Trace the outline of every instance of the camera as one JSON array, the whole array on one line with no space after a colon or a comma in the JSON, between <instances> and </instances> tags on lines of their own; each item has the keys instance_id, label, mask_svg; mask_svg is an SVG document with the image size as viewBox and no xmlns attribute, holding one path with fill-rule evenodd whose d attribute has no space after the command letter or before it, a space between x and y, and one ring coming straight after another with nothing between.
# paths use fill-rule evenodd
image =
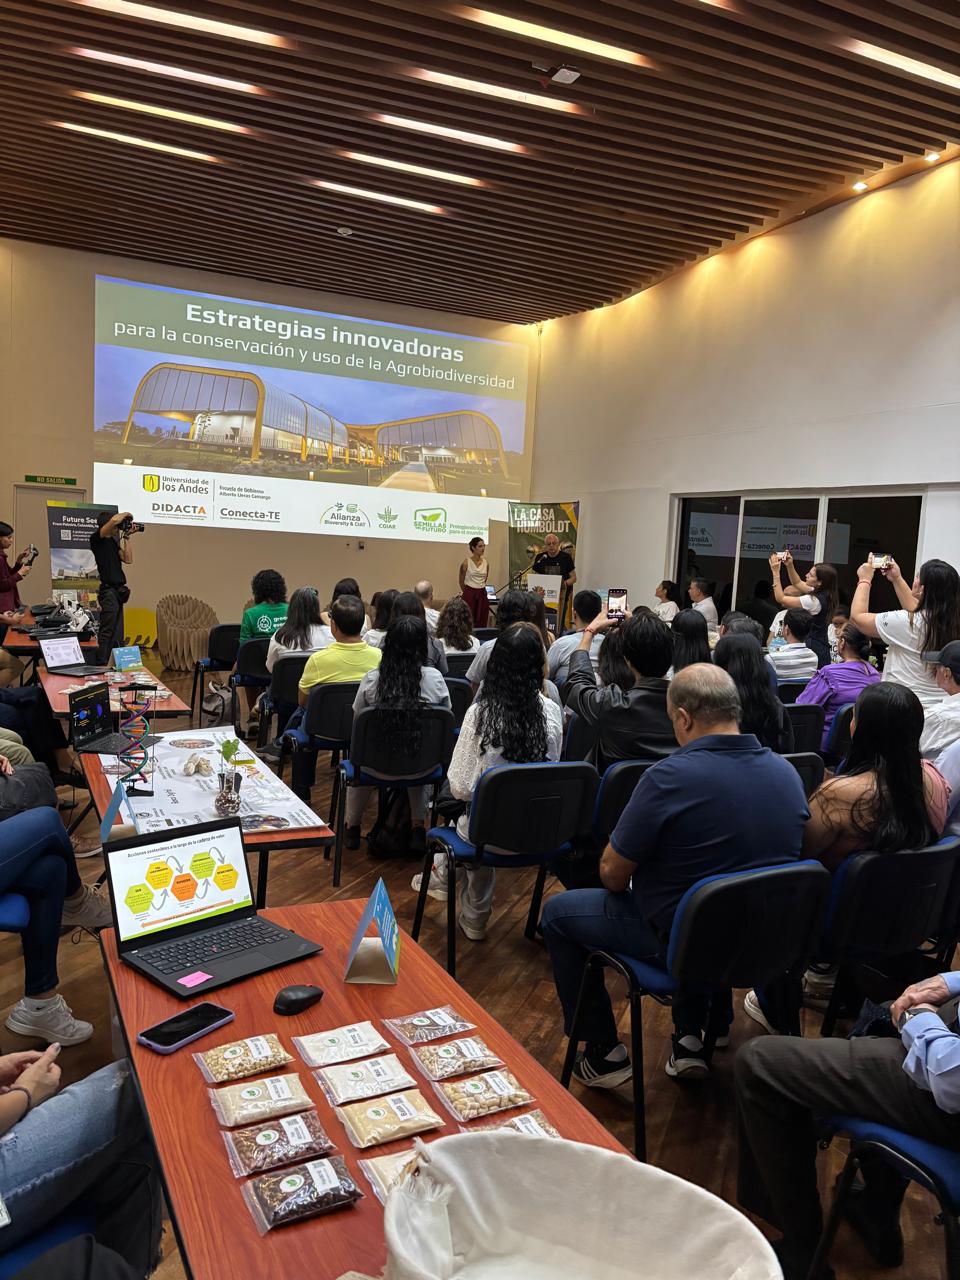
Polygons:
<instances>
[{"instance_id":1,"label":"camera","mask_svg":"<svg viewBox=\"0 0 960 1280\"><path fill-rule=\"evenodd\" d=\"M36 545L31 543L28 547L27 554L21 563L31 566L39 555L39 549Z\"/></svg>"},{"instance_id":2,"label":"camera","mask_svg":"<svg viewBox=\"0 0 960 1280\"><path fill-rule=\"evenodd\" d=\"M128 536L134 533L141 533L145 531L145 524L133 521L132 517L128 516L117 526L121 536Z\"/></svg>"}]
</instances>

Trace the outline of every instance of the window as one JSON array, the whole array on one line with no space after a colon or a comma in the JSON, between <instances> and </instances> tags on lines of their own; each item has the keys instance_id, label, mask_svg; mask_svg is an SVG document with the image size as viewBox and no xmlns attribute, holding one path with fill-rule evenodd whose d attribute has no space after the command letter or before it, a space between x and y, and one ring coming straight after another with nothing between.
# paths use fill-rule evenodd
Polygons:
<instances>
[{"instance_id":1,"label":"window","mask_svg":"<svg viewBox=\"0 0 960 1280\"><path fill-rule=\"evenodd\" d=\"M676 577L686 604L691 604L686 590L693 576L707 578L719 615L731 606L741 502L740 496L683 498L682 505L679 552Z\"/></svg>"},{"instance_id":2,"label":"window","mask_svg":"<svg viewBox=\"0 0 960 1280\"><path fill-rule=\"evenodd\" d=\"M922 498L918 495L904 496L850 497L829 497L827 504L826 531L823 560L833 564L838 570L840 602L849 606L856 583L856 568L866 561L869 553L892 555L900 567L904 577L910 582L919 566L917 554ZM881 574L874 577L869 610L878 612L900 608L893 588Z\"/></svg>"},{"instance_id":3,"label":"window","mask_svg":"<svg viewBox=\"0 0 960 1280\"><path fill-rule=\"evenodd\" d=\"M769 558L772 553L789 549L793 554L798 572L803 576L816 559L819 500L816 496L803 498L745 499L740 542L736 600L738 608L743 608L743 603L757 598L757 585L763 582L762 594L771 580ZM783 585L790 585L787 576L782 573Z\"/></svg>"}]
</instances>

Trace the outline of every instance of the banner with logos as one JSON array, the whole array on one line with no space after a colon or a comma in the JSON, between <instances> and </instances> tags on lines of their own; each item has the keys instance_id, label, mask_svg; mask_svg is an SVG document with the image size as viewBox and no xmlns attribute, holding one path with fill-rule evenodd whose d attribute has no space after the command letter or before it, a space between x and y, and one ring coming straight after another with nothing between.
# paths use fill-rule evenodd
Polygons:
<instances>
[{"instance_id":1,"label":"banner with logos","mask_svg":"<svg viewBox=\"0 0 960 1280\"><path fill-rule=\"evenodd\" d=\"M744 514L739 553L743 559L768 559L772 553L789 549L797 562L814 562L817 533L816 521ZM705 556L734 558L737 553L738 514L691 511L687 547ZM827 525L824 558L826 562L846 564L849 556L850 525L832 522Z\"/></svg>"},{"instance_id":2,"label":"banner with logos","mask_svg":"<svg viewBox=\"0 0 960 1280\"><path fill-rule=\"evenodd\" d=\"M510 501L508 505L508 563L511 585L515 579L518 586L527 587L533 561L543 548L546 537L554 533L559 541L561 550L565 551L576 561L577 542L579 521L579 502L539 503ZM569 606L564 611L569 617Z\"/></svg>"},{"instance_id":3,"label":"banner with logos","mask_svg":"<svg viewBox=\"0 0 960 1280\"><path fill-rule=\"evenodd\" d=\"M97 529L96 514L104 509L114 513L120 508L101 504L73 504L57 501L47 501L47 510L53 596L58 602L66 598L85 606L96 606L99 579L93 552L90 546L90 537Z\"/></svg>"}]
</instances>

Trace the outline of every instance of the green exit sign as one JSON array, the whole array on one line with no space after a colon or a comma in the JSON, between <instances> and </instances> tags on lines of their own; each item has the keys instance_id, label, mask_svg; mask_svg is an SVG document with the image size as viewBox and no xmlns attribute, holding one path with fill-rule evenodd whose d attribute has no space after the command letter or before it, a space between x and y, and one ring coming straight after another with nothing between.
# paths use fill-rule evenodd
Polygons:
<instances>
[{"instance_id":1,"label":"green exit sign","mask_svg":"<svg viewBox=\"0 0 960 1280\"><path fill-rule=\"evenodd\" d=\"M25 475L25 483L49 486L77 486L77 479L73 477L68 477L41 475Z\"/></svg>"}]
</instances>

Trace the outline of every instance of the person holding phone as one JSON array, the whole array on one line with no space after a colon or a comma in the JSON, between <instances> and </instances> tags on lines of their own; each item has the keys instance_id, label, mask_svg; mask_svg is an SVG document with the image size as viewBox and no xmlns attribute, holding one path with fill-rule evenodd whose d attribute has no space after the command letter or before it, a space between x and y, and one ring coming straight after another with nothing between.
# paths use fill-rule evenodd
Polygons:
<instances>
[{"instance_id":1,"label":"person holding phone","mask_svg":"<svg viewBox=\"0 0 960 1280\"><path fill-rule=\"evenodd\" d=\"M817 656L819 667L826 666L832 660L828 630L838 606L838 576L833 565L816 562L802 579L797 572L791 550L772 553L769 559L772 575L772 590L778 605L783 609L789 609L798 605L811 615L813 622L806 644ZM785 588L782 583L782 571L785 567L791 583Z\"/></svg>"}]
</instances>

